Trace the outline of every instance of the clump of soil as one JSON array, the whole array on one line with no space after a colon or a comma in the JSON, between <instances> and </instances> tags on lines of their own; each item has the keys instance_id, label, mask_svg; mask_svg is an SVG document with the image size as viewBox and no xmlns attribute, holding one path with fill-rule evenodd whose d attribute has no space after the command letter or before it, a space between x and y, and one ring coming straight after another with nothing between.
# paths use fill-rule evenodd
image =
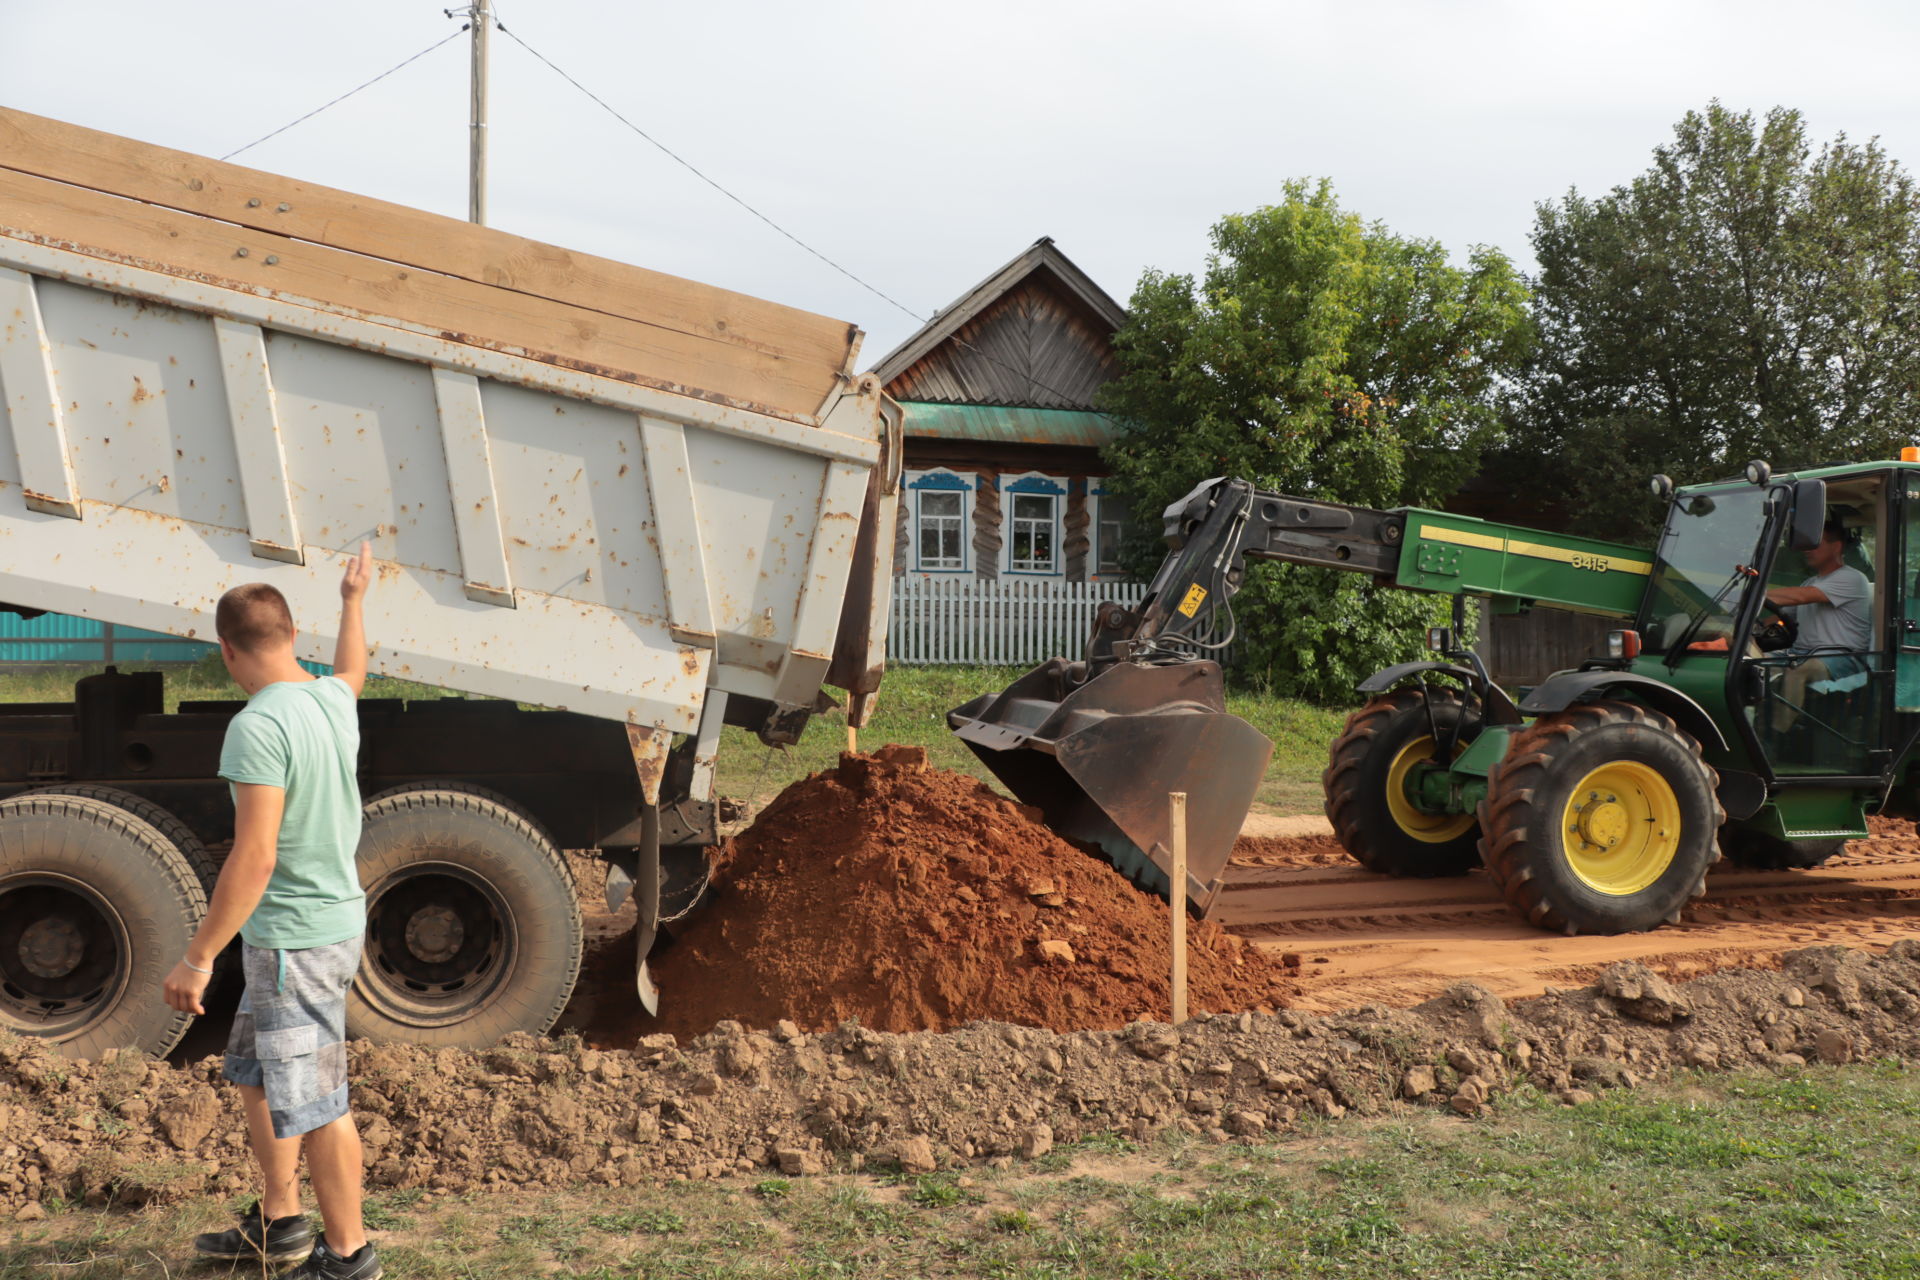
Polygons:
<instances>
[{"instance_id":1,"label":"clump of soil","mask_svg":"<svg viewBox=\"0 0 1920 1280\"><path fill-rule=\"evenodd\" d=\"M1323 1018L1286 1010L1068 1033L983 1022L950 1033L888 1034L852 1024L815 1036L786 1023L763 1034L726 1021L684 1046L659 1033L617 1052L519 1034L483 1051L350 1045L351 1098L365 1144L369 1186L461 1192L494 1186L637 1185L669 1178L878 1167L913 1172L1045 1155L1054 1145L1109 1131L1143 1142L1174 1129L1212 1141L1290 1132L1302 1116L1372 1115L1410 1104L1476 1115L1502 1093L1526 1085L1574 1106L1677 1068L1781 1069L1920 1054L1920 940L1907 939L1880 955L1823 946L1786 955L1779 971L1728 970L1680 985L1637 963L1614 964L1592 986L1509 1003L1468 981L1411 1010L1370 1006ZM49 1044L0 1032L0 1216L32 1218L50 1198L129 1205L257 1191L236 1089L218 1083L217 1056L178 1069L125 1052L94 1063L65 1061Z\"/></svg>"},{"instance_id":2,"label":"clump of soil","mask_svg":"<svg viewBox=\"0 0 1920 1280\"><path fill-rule=\"evenodd\" d=\"M1007 800L971 776L930 768L919 748L889 747L871 755L849 754L837 766L789 786L721 856L711 901L654 966L663 994L662 1017L635 1030L668 1031L685 1040L725 1018L764 1028L785 1018L806 1031L827 1030L849 1019L882 1031L944 1030L981 1019L1064 1030L1121 1026L1140 1017L1168 1018L1171 956L1169 906L1041 824L1039 811ZM1209 922L1189 928L1189 1007L1195 1011L1269 1011L1287 1004L1293 970Z\"/></svg>"}]
</instances>

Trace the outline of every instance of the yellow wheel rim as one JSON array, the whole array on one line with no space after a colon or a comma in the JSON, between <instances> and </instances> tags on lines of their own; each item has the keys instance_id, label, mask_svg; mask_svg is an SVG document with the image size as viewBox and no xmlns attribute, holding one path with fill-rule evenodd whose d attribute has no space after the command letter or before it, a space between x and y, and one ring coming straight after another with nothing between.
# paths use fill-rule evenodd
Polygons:
<instances>
[{"instance_id":1,"label":"yellow wheel rim","mask_svg":"<svg viewBox=\"0 0 1920 1280\"><path fill-rule=\"evenodd\" d=\"M1386 789L1389 812L1399 828L1414 839L1430 843L1443 843L1459 838L1473 829L1476 820L1473 814L1432 813L1417 807L1409 795L1407 783L1416 765L1432 761L1436 746L1431 736L1422 736L1406 743L1395 756L1389 768ZM1461 743L1455 754L1465 748Z\"/></svg>"},{"instance_id":2,"label":"yellow wheel rim","mask_svg":"<svg viewBox=\"0 0 1920 1280\"><path fill-rule=\"evenodd\" d=\"M1614 761L1591 771L1574 786L1563 812L1559 830L1568 865L1582 882L1599 893L1625 897L1642 891L1657 882L1671 865L1680 846L1681 826L1680 805L1672 787L1656 769L1638 762Z\"/></svg>"}]
</instances>

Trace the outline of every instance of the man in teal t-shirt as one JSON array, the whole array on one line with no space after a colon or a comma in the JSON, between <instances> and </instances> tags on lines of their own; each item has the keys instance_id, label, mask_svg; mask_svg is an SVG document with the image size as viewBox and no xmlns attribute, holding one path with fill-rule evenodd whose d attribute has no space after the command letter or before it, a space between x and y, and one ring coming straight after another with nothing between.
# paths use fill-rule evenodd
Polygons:
<instances>
[{"instance_id":1,"label":"man in teal t-shirt","mask_svg":"<svg viewBox=\"0 0 1920 1280\"><path fill-rule=\"evenodd\" d=\"M365 899L354 862L362 822L356 773L359 739L356 702L368 665L361 605L371 576L371 549L364 543L345 569L334 675L314 678L295 659L293 622L286 599L269 584L235 586L217 604L215 623L228 672L250 697L227 729L218 772L229 782L235 806L235 838L201 926L165 986L167 1002L177 1009L203 1015L202 998L216 958L238 932L246 985L226 1053L224 1075L240 1087L253 1149L265 1175L263 1193L234 1229L198 1236L194 1247L203 1258L268 1262L305 1260L292 1276L374 1280L381 1267L362 1225L362 1147L348 1107L345 1007L366 928ZM316 1239L301 1209L298 1175L303 1147L325 1231Z\"/></svg>"}]
</instances>

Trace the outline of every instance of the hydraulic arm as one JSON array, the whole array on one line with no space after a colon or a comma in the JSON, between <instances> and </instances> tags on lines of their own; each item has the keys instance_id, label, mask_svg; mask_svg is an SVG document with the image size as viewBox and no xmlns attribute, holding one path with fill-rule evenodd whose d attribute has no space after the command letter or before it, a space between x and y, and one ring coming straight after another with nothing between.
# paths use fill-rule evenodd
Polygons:
<instances>
[{"instance_id":1,"label":"hydraulic arm","mask_svg":"<svg viewBox=\"0 0 1920 1280\"><path fill-rule=\"evenodd\" d=\"M1095 656L1124 657L1152 650L1188 650L1222 645L1231 634L1230 601L1241 585L1246 560L1267 560L1366 573L1385 585L1450 595L1486 597L1497 611L1512 612L1540 606L1606 616L1629 617L1637 611L1652 566L1646 552L1636 548L1417 508L1384 511L1263 492L1243 480L1217 479L1203 483L1165 512L1165 536L1171 550L1154 577L1139 611L1108 614L1095 638Z\"/></svg>"}]
</instances>

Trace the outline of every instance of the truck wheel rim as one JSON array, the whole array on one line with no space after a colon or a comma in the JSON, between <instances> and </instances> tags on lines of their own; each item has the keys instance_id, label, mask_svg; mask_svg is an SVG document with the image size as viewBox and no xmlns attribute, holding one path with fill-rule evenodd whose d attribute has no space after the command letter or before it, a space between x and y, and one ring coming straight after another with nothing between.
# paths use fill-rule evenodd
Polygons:
<instances>
[{"instance_id":1,"label":"truck wheel rim","mask_svg":"<svg viewBox=\"0 0 1920 1280\"><path fill-rule=\"evenodd\" d=\"M1417 806L1407 788L1415 767L1432 759L1435 751L1434 740L1429 736L1421 736L1406 743L1395 756L1389 767L1386 789L1389 812L1398 827L1411 838L1430 843L1444 843L1458 838L1471 831L1476 820L1472 814L1433 813ZM1465 748L1462 743L1456 754Z\"/></svg>"},{"instance_id":2,"label":"truck wheel rim","mask_svg":"<svg viewBox=\"0 0 1920 1280\"><path fill-rule=\"evenodd\" d=\"M362 997L384 1016L403 1024L423 1028L448 1026L468 1019L498 996L512 970L518 943L511 913L495 886L468 868L445 862L413 862L369 888L366 952L354 985Z\"/></svg>"},{"instance_id":3,"label":"truck wheel rim","mask_svg":"<svg viewBox=\"0 0 1920 1280\"><path fill-rule=\"evenodd\" d=\"M128 982L129 945L124 921L108 902L88 886L70 877L49 873L32 873L0 879L0 1023L23 1033L63 1041L81 1034L116 1004Z\"/></svg>"},{"instance_id":4,"label":"truck wheel rim","mask_svg":"<svg viewBox=\"0 0 1920 1280\"><path fill-rule=\"evenodd\" d=\"M1671 784L1654 768L1637 762L1613 761L1591 771L1576 783L1564 808L1560 828L1567 863L1579 880L1594 890L1612 896L1627 896L1644 891L1663 877L1679 851L1681 830L1680 804Z\"/></svg>"}]
</instances>

